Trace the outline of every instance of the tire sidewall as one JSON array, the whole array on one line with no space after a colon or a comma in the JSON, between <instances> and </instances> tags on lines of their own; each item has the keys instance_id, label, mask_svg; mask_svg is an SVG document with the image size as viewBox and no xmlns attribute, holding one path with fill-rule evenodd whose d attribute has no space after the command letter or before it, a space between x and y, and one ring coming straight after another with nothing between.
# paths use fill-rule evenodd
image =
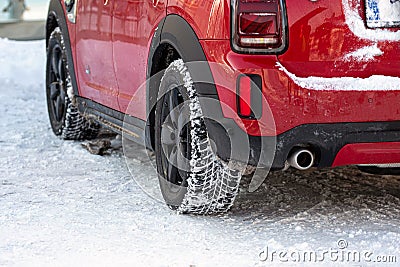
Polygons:
<instances>
[{"instance_id":1,"label":"tire sidewall","mask_svg":"<svg viewBox=\"0 0 400 267\"><path fill-rule=\"evenodd\" d=\"M51 34L48 43L47 51L46 68L46 93L47 105L50 123L53 131L57 136L61 135L65 126L66 118L65 113L60 123L55 117L52 105L52 100L50 99L50 95L51 71L51 54L53 49L56 45L60 46L62 53L62 59L66 65L66 53L62 35L61 31L56 28ZM65 92L66 97L65 98L65 107L68 108L70 104L70 101L67 95L67 92ZM66 77L70 76L69 75L67 68L65 68ZM66 86L66 81L64 81L64 82Z\"/></svg>"}]
</instances>

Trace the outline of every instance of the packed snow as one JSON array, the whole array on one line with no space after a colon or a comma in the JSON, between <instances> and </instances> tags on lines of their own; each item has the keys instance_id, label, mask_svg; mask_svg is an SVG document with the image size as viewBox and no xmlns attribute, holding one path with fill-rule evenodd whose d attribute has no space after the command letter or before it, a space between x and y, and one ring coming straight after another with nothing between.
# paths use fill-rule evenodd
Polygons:
<instances>
[{"instance_id":1,"label":"packed snow","mask_svg":"<svg viewBox=\"0 0 400 267\"><path fill-rule=\"evenodd\" d=\"M27 8L24 13L23 15L23 19L26 20L43 20L47 17L48 7L50 1L48 0L25 0L25 4ZM5 22L9 21L9 14L5 12L0 12L0 22L4 21ZM3 0L1 1L0 2L0 11L9 4L9 0Z\"/></svg>"},{"instance_id":2,"label":"packed snow","mask_svg":"<svg viewBox=\"0 0 400 267\"><path fill-rule=\"evenodd\" d=\"M334 91L396 91L400 89L400 77L396 77L380 75L373 75L367 78L349 77L335 77L331 78L311 76L309 77L299 77L292 73L284 67L281 63L277 63L277 67L293 80L294 83L303 88L311 90Z\"/></svg>"},{"instance_id":3,"label":"packed snow","mask_svg":"<svg viewBox=\"0 0 400 267\"><path fill-rule=\"evenodd\" d=\"M238 197L231 211L227 214L216 216L196 216L178 215L163 204L148 196L135 181L156 182L157 178L152 161L141 155L143 150L137 147L137 156L126 160L130 165L128 172L122 150L113 151L110 156L99 156L88 153L79 142L63 141L53 135L48 122L44 89L45 41L29 42L16 42L0 39L0 147L0 265L13 266L305 266L315 266L317 259L306 265L302 260L304 253L318 253L318 265L333 266L398 266L400 259L400 178L393 176L379 176L362 174L355 167L302 172L290 170L286 172L272 174L255 193L248 193L247 188L250 181L247 177L243 179ZM362 253L361 262L341 262L341 255L348 252ZM332 252L334 256L322 258L324 251ZM377 263L385 260L397 263Z\"/></svg>"},{"instance_id":4,"label":"packed snow","mask_svg":"<svg viewBox=\"0 0 400 267\"><path fill-rule=\"evenodd\" d=\"M378 46L377 42L375 45L363 47L347 54L344 56L344 60L346 61L367 62L375 60L377 56L382 56L384 53Z\"/></svg>"}]
</instances>

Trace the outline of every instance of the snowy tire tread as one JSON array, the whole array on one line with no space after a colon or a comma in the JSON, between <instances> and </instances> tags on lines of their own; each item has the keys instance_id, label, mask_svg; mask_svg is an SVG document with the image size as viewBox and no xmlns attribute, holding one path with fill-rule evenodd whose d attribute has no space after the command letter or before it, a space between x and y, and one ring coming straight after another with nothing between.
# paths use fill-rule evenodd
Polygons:
<instances>
[{"instance_id":1,"label":"snowy tire tread","mask_svg":"<svg viewBox=\"0 0 400 267\"><path fill-rule=\"evenodd\" d=\"M180 206L178 208L178 212L182 213L203 214L221 213L229 210L233 203L238 192L241 176L241 172L230 168L215 155L211 148L210 141L206 131L203 114L197 94L193 85L193 81L187 68L182 59L178 59L171 63L168 69L173 68L183 76L184 85L189 97L190 120L191 126L191 144L192 150L190 164L190 172L187 181L187 191Z\"/></svg>"},{"instance_id":2,"label":"snowy tire tread","mask_svg":"<svg viewBox=\"0 0 400 267\"><path fill-rule=\"evenodd\" d=\"M62 129L61 136L63 139L70 140L83 140L88 139L88 140L96 138L98 134L100 128L98 124L94 122L88 120L82 116L78 110L72 103L68 98L68 105L67 112L65 120L65 124Z\"/></svg>"}]
</instances>

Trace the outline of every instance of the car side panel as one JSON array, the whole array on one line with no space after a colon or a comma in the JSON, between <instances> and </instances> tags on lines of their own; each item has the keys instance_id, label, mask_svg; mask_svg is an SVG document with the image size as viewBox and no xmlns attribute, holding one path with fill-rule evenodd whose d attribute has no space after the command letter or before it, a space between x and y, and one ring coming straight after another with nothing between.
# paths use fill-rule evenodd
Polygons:
<instances>
[{"instance_id":1,"label":"car side panel","mask_svg":"<svg viewBox=\"0 0 400 267\"><path fill-rule=\"evenodd\" d=\"M112 20L113 2L107 2L92 0L78 1L76 32L76 69L81 96L88 98L94 101L114 109L119 110L117 99L118 89L113 65L112 36Z\"/></svg>"},{"instance_id":2,"label":"car side panel","mask_svg":"<svg viewBox=\"0 0 400 267\"><path fill-rule=\"evenodd\" d=\"M193 1L177 0L170 0L168 3L168 8L167 10L168 14L176 14L184 18L191 26L199 39L229 39L230 33L230 0L215 0L211 1L207 0L197 0Z\"/></svg>"},{"instance_id":3,"label":"car side panel","mask_svg":"<svg viewBox=\"0 0 400 267\"><path fill-rule=\"evenodd\" d=\"M120 107L120 111L142 119L146 121L146 75L149 47L155 31L159 22L166 16L166 6L164 0L152 1L154 0L122 0L115 2L113 17L113 37L114 65L119 91L118 100Z\"/></svg>"}]
</instances>

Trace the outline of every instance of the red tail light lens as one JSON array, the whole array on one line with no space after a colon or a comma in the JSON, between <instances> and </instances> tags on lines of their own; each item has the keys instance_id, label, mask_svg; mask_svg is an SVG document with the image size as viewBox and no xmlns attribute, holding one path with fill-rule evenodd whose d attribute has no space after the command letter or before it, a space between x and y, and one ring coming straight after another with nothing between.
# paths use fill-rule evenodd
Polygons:
<instances>
[{"instance_id":1,"label":"red tail light lens","mask_svg":"<svg viewBox=\"0 0 400 267\"><path fill-rule=\"evenodd\" d=\"M262 97L263 99L262 90L262 80L260 76L255 74L241 74L237 79L237 107L239 116L243 118L250 119L257 119L261 117L262 113Z\"/></svg>"},{"instance_id":2,"label":"red tail light lens","mask_svg":"<svg viewBox=\"0 0 400 267\"><path fill-rule=\"evenodd\" d=\"M252 82L250 77L248 76L241 76L239 79L238 90L238 94L239 104L238 108L239 108L238 112L240 116L246 117L250 117L252 115L251 106L251 84Z\"/></svg>"},{"instance_id":3,"label":"red tail light lens","mask_svg":"<svg viewBox=\"0 0 400 267\"><path fill-rule=\"evenodd\" d=\"M233 1L232 12L232 46L237 52L260 53L275 53L284 52L286 45L286 17L283 11L285 5L284 4L283 0L238 0Z\"/></svg>"},{"instance_id":4,"label":"red tail light lens","mask_svg":"<svg viewBox=\"0 0 400 267\"><path fill-rule=\"evenodd\" d=\"M241 13L239 20L239 33L243 35L276 35L278 34L276 14L252 13Z\"/></svg>"}]
</instances>

